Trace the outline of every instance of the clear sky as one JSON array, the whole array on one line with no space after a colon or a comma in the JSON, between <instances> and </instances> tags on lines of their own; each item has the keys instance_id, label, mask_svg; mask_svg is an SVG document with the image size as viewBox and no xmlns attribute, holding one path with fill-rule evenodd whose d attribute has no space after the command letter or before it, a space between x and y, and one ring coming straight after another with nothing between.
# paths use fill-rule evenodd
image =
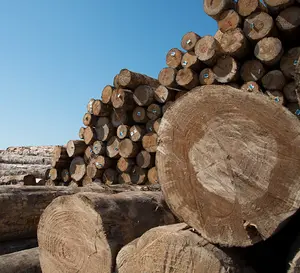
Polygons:
<instances>
[{"instance_id":1,"label":"clear sky","mask_svg":"<svg viewBox=\"0 0 300 273\"><path fill-rule=\"evenodd\" d=\"M159 72L165 65L165 54L173 47L180 47L181 38L187 31L194 31L200 35L215 34L218 25L204 13L201 0L182 1L176 0L106 0L2 0L0 7L0 128L0 150L9 146L65 144L69 139L78 139L78 131L82 124L82 118L86 110L86 105L90 98L100 98L102 88L108 84L112 84L113 77L124 67L156 78Z\"/></svg>"}]
</instances>

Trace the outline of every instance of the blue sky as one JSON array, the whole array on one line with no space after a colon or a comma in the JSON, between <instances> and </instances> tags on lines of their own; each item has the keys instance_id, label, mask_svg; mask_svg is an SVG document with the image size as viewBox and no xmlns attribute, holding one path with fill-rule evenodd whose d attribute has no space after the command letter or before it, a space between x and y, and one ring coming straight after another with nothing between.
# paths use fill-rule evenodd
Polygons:
<instances>
[{"instance_id":1,"label":"blue sky","mask_svg":"<svg viewBox=\"0 0 300 273\"><path fill-rule=\"evenodd\" d=\"M82 118L86 110L86 105L90 98L100 98L102 88L108 84L112 84L113 77L124 67L156 78L159 72L165 65L165 54L173 47L180 47L181 38L187 31L194 31L200 35L215 34L218 25L204 13L201 0L182 1L176 0L134 0L128 1L116 0L112 1L76 0L1 0L0 11L0 126L1 130L0 149L4 149L9 146L32 145L49 145L64 144L71 139L77 139L78 131L82 124Z\"/></svg>"}]
</instances>

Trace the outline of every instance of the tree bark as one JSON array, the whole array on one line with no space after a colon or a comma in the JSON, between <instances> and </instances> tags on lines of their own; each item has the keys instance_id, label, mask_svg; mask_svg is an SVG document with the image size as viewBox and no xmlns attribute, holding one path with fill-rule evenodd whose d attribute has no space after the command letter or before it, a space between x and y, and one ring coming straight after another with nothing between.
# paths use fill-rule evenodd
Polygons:
<instances>
[{"instance_id":1,"label":"tree bark","mask_svg":"<svg viewBox=\"0 0 300 273\"><path fill-rule=\"evenodd\" d=\"M179 69L181 68L181 62L184 52L176 48L173 48L167 53L166 58L166 64L167 66L172 68Z\"/></svg>"},{"instance_id":2,"label":"tree bark","mask_svg":"<svg viewBox=\"0 0 300 273\"><path fill-rule=\"evenodd\" d=\"M76 156L72 161L70 167L70 174L72 179L77 182L81 180L84 176L86 172L86 166L83 158L79 156Z\"/></svg>"},{"instance_id":3,"label":"tree bark","mask_svg":"<svg viewBox=\"0 0 300 273\"><path fill-rule=\"evenodd\" d=\"M221 51L220 46L216 39L212 36L209 35L202 37L197 43L195 47L195 54L197 55L198 59L204 63L209 66L213 66L216 62L219 56Z\"/></svg>"},{"instance_id":4,"label":"tree bark","mask_svg":"<svg viewBox=\"0 0 300 273\"><path fill-rule=\"evenodd\" d=\"M181 47L187 51L189 52L193 51L196 44L201 37L197 34L194 32L187 32L182 38L181 43Z\"/></svg>"},{"instance_id":5,"label":"tree bark","mask_svg":"<svg viewBox=\"0 0 300 273\"><path fill-rule=\"evenodd\" d=\"M188 90L190 90L195 87L199 85L199 78L198 74L191 69L189 68L184 68L180 70L179 70L176 76L176 81L178 85Z\"/></svg>"},{"instance_id":6,"label":"tree bark","mask_svg":"<svg viewBox=\"0 0 300 273\"><path fill-rule=\"evenodd\" d=\"M221 83L227 83L236 81L238 79L239 75L238 65L234 58L233 58L229 56L223 56L218 59L216 64L213 68L213 72L217 81Z\"/></svg>"},{"instance_id":7,"label":"tree bark","mask_svg":"<svg viewBox=\"0 0 300 273\"><path fill-rule=\"evenodd\" d=\"M39 256L39 250L36 246L36 248L33 248L16 252L0 256L0 263L1 273L17 273L15 272L22 273L42 273L40 265Z\"/></svg>"},{"instance_id":8,"label":"tree bark","mask_svg":"<svg viewBox=\"0 0 300 273\"><path fill-rule=\"evenodd\" d=\"M159 83L164 86L169 87L175 88L179 88L179 87L176 82L176 80L177 70L173 68L169 67L165 68L163 68L160 72L158 76Z\"/></svg>"},{"instance_id":9,"label":"tree bark","mask_svg":"<svg viewBox=\"0 0 300 273\"><path fill-rule=\"evenodd\" d=\"M263 87L267 90L282 90L286 83L286 80L283 74L280 70L273 70L269 72L261 79L261 80Z\"/></svg>"},{"instance_id":10,"label":"tree bark","mask_svg":"<svg viewBox=\"0 0 300 273\"><path fill-rule=\"evenodd\" d=\"M84 141L80 140L70 140L67 144L67 152L69 157L74 157L83 155L87 146Z\"/></svg>"},{"instance_id":11,"label":"tree bark","mask_svg":"<svg viewBox=\"0 0 300 273\"><path fill-rule=\"evenodd\" d=\"M133 98L134 100L138 106L147 106L151 104L154 100L154 96L155 90L156 88L149 86L145 85L141 85L134 90Z\"/></svg>"},{"instance_id":12,"label":"tree bark","mask_svg":"<svg viewBox=\"0 0 300 273\"><path fill-rule=\"evenodd\" d=\"M153 87L157 87L159 84L157 80L150 77L146 75L130 71L131 70L126 69L122 69L119 74L118 79L119 85L125 88L128 88L133 90L139 86L140 85L148 85Z\"/></svg>"},{"instance_id":13,"label":"tree bark","mask_svg":"<svg viewBox=\"0 0 300 273\"><path fill-rule=\"evenodd\" d=\"M218 21L218 28L224 33L229 30L232 30L237 28L241 26L242 20L240 16L235 10L231 9L232 10L227 10L221 13L220 17Z\"/></svg>"},{"instance_id":14,"label":"tree bark","mask_svg":"<svg viewBox=\"0 0 300 273\"><path fill-rule=\"evenodd\" d=\"M118 253L116 261L116 268L118 273L126 273L155 272L159 273L166 272L180 273L209 272L219 272L246 273L255 272L250 268L245 266L236 255L228 254L220 248L211 244L185 224L181 223L153 228L145 233L141 236L123 247Z\"/></svg>"},{"instance_id":15,"label":"tree bark","mask_svg":"<svg viewBox=\"0 0 300 273\"><path fill-rule=\"evenodd\" d=\"M103 88L101 98L103 103L106 104L112 104L111 102L111 98L114 88L114 87L110 85L107 85Z\"/></svg>"},{"instance_id":16,"label":"tree bark","mask_svg":"<svg viewBox=\"0 0 300 273\"><path fill-rule=\"evenodd\" d=\"M126 139L121 140L119 147L119 153L121 157L128 158L132 158L136 156L140 150L140 145L139 145L135 142L128 138L124 138Z\"/></svg>"},{"instance_id":17,"label":"tree bark","mask_svg":"<svg viewBox=\"0 0 300 273\"><path fill-rule=\"evenodd\" d=\"M263 65L260 61L256 60L247 60L249 61L245 61L242 66L240 71L241 77L244 82L253 81L257 81L261 79L265 74L266 73L265 69Z\"/></svg>"},{"instance_id":18,"label":"tree bark","mask_svg":"<svg viewBox=\"0 0 300 273\"><path fill-rule=\"evenodd\" d=\"M300 170L297 166L300 159L300 138L295 137L300 133L299 121L285 109L276 103L272 102L264 95L241 92L227 86L203 86L190 91L180 100L174 103L173 107L166 112L160 126L159 134L159 143L156 155L156 161L160 182L165 198L173 212L189 225L195 229L211 242L229 246L247 246L268 238L278 231L282 223L298 210L300 203L300 198L298 194L298 179ZM277 130L280 123L281 130Z\"/></svg>"}]
</instances>

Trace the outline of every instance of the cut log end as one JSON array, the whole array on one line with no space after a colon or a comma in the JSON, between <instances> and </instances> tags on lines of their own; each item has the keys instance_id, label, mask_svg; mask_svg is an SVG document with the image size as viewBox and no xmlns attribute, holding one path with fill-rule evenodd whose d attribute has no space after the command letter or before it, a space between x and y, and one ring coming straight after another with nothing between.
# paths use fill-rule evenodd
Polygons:
<instances>
[{"instance_id":1,"label":"cut log end","mask_svg":"<svg viewBox=\"0 0 300 273\"><path fill-rule=\"evenodd\" d=\"M244 82L253 81L257 81L261 79L264 75L265 74L265 70L263 65L260 61L256 60L248 60L242 65L240 73L242 78Z\"/></svg>"},{"instance_id":2,"label":"cut log end","mask_svg":"<svg viewBox=\"0 0 300 273\"><path fill-rule=\"evenodd\" d=\"M103 103L106 104L111 104L111 99L114 88L115 87L110 86L112 85L108 85L103 88L101 98Z\"/></svg>"},{"instance_id":3,"label":"cut log end","mask_svg":"<svg viewBox=\"0 0 300 273\"><path fill-rule=\"evenodd\" d=\"M218 23L218 26L220 30L224 33L229 30L232 30L237 28L241 25L242 21L240 16L239 15L235 10L231 9L231 10L224 11L220 16Z\"/></svg>"},{"instance_id":4,"label":"cut log end","mask_svg":"<svg viewBox=\"0 0 300 273\"><path fill-rule=\"evenodd\" d=\"M238 65L234 58L233 58L229 56L223 56L218 59L216 64L213 68L213 72L217 81L221 83L226 83L233 82L237 80L239 75L238 72Z\"/></svg>"},{"instance_id":5,"label":"cut log end","mask_svg":"<svg viewBox=\"0 0 300 273\"><path fill-rule=\"evenodd\" d=\"M70 166L70 174L72 179L76 181L80 181L84 176L86 172L86 166L83 158L78 156L73 159Z\"/></svg>"},{"instance_id":6,"label":"cut log end","mask_svg":"<svg viewBox=\"0 0 300 273\"><path fill-rule=\"evenodd\" d=\"M201 37L197 34L194 32L187 32L182 38L181 43L181 47L187 51L193 51L195 46L197 42Z\"/></svg>"},{"instance_id":7,"label":"cut log end","mask_svg":"<svg viewBox=\"0 0 300 273\"><path fill-rule=\"evenodd\" d=\"M166 56L166 63L168 67L174 68L176 69L181 67L181 60L184 53L180 50L176 48L171 48L173 49L170 49Z\"/></svg>"}]
</instances>

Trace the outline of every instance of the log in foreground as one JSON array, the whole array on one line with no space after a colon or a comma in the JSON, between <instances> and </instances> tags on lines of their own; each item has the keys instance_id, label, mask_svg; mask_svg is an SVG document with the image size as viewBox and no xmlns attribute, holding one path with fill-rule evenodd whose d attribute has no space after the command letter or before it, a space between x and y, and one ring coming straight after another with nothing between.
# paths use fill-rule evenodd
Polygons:
<instances>
[{"instance_id":1,"label":"log in foreground","mask_svg":"<svg viewBox=\"0 0 300 273\"><path fill-rule=\"evenodd\" d=\"M245 92L238 92L231 87L219 86L203 86L192 90L179 100L165 113L160 125L158 146L156 155L158 174L163 192L167 202L174 213L195 229L211 242L229 246L247 246L259 241L266 239L279 230L280 225L292 215L300 206L299 189L300 131L298 119L286 109L280 105L271 101L267 96Z\"/></svg>"},{"instance_id":2,"label":"log in foreground","mask_svg":"<svg viewBox=\"0 0 300 273\"><path fill-rule=\"evenodd\" d=\"M211 244L202 237L194 232L185 223L177 224L153 228L121 249L117 257L116 264L116 269L118 273L132 273L149 272L162 273L166 272L179 273L188 273L201 272L205 273L224 272L249 273L254 271L250 268L243 265L236 255L231 254L229 255L218 247Z\"/></svg>"},{"instance_id":3,"label":"log in foreground","mask_svg":"<svg viewBox=\"0 0 300 273\"><path fill-rule=\"evenodd\" d=\"M131 193L122 193L110 196L103 194L92 193L86 194L79 194L68 197L57 198L48 206L41 217L38 230L38 239L40 251L40 260L43 273L54 272L77 272L82 268L85 272L94 273L99 273L112 272L115 262L116 256L121 247L125 245L141 235L148 230L156 226L175 223L174 217L164 203L161 193L142 192L133 192ZM58 228L65 232L58 232Z\"/></svg>"},{"instance_id":4,"label":"log in foreground","mask_svg":"<svg viewBox=\"0 0 300 273\"><path fill-rule=\"evenodd\" d=\"M31 249L25 250L8 254L0 256L0 267L1 273L17 273L15 272L22 273L42 273L39 260L39 252L38 248L33 248Z\"/></svg>"}]
</instances>

